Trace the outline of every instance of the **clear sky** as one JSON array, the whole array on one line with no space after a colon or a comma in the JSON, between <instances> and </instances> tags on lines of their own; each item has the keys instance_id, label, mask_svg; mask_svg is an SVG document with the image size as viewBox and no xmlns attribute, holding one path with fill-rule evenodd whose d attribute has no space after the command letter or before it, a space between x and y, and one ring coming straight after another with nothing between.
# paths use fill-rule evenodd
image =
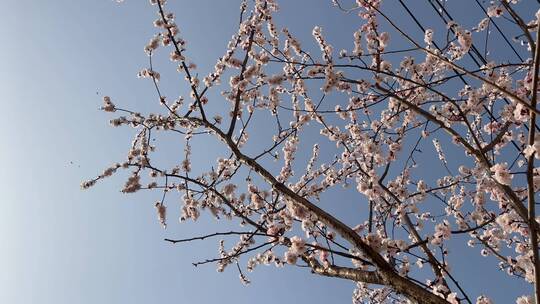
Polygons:
<instances>
[{"instance_id":1,"label":"clear sky","mask_svg":"<svg viewBox=\"0 0 540 304\"><path fill-rule=\"evenodd\" d=\"M3 40L0 50L0 103L2 107L0 157L2 164L0 175L0 303L41 303L45 304L92 303L349 303L353 287L351 282L313 276L306 269L262 267L249 276L253 284L244 288L233 269L217 275L214 265L193 268L191 262L217 255L217 240L179 246L166 243L163 238L189 237L212 229L204 223L178 225L173 217L167 230L163 230L157 222L153 205L159 193L120 194L123 177L117 176L87 191L80 191L80 182L99 173L108 165L125 158L133 133L129 128L113 129L108 124L109 116L98 110L102 96L109 95L120 104L143 110L156 105L151 83L136 78L136 73L148 63L142 48L155 32L152 23L157 14L147 1L127 0L122 5L110 0L17 0L0 2L0 36ZM176 13L182 35L188 42L189 55L197 63L202 74L206 74L225 49L226 43L237 27L239 1L170 0L169 9ZM307 44L312 44L311 31L314 25L322 24L327 36L336 46L351 47L352 32L360 22L356 16L345 16L324 0L282 1L277 23L288 27ZM467 288L475 298L483 290L496 295L497 303L512 303L516 297L527 291L521 282L507 279L502 273L489 269L496 267L496 261L478 258L465 263L459 273L468 278ZM392 13L398 18L405 18L397 6ZM497 287L502 281L506 290ZM460 0L462 6L471 2Z\"/></svg>"}]
</instances>

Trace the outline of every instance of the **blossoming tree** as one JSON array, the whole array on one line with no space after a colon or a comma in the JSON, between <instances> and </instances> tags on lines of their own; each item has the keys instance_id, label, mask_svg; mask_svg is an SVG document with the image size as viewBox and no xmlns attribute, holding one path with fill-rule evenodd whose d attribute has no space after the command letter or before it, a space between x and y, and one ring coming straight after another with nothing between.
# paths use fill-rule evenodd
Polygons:
<instances>
[{"instance_id":1,"label":"blossoming tree","mask_svg":"<svg viewBox=\"0 0 540 304\"><path fill-rule=\"evenodd\" d=\"M273 14L279 7L274 0L241 1L239 27L212 71L200 80L172 12L167 11L164 0L150 0L159 15L154 24L158 31L145 48L151 63L138 74L152 82L157 93L156 113L144 114L118 106L106 96L102 110L120 115L111 120L113 126L130 125L137 130L126 160L107 168L102 174L82 184L84 189L122 169L132 172L122 191L128 193L146 190L161 192L155 207L160 225L167 227L166 207L174 202L174 196L181 196L181 221L197 221L202 213L241 224L239 229L167 241L177 243L220 237L219 256L197 263L216 263L219 271L235 264L243 283L250 283L245 273L260 264L309 267L314 274L356 281L353 303L492 303L488 293L479 297L470 297L448 263L455 239L466 243L474 254L489 256L494 267L498 267L508 275L534 287L535 295L516 298L518 304L540 302L538 239L540 227L535 214L536 194L540 187L540 172L533 162L540 157L540 130L536 122L540 51L537 7L531 0L499 0L487 5L474 1L485 13L470 29L455 22L442 0L425 0L448 27L429 30L402 0L387 1L411 17L411 24L425 34L420 41L390 19L381 0L332 1L336 10L357 15L362 24L349 34L353 42L338 53L318 26L311 33L321 52L308 52L291 31L274 22ZM152 65L152 58L159 55L159 48L169 49L171 62L186 79L189 97L172 100L162 94L160 75ZM160 147L152 139L165 132L181 136L185 153L171 167L161 167L153 156ZM357 223L346 223L328 209L327 193L347 192L365 211L355 215ZM192 169L193 140L221 143L224 156L204 167ZM489 37L495 32L502 37L498 45L513 51L515 57L490 49ZM507 26L520 33L513 40L504 35ZM209 97L212 90L221 90L221 98ZM536 8L522 14L519 5ZM422 161L432 151L436 161ZM392 49L393 37L402 40ZM236 240L233 247L227 247L225 241Z\"/></svg>"}]
</instances>

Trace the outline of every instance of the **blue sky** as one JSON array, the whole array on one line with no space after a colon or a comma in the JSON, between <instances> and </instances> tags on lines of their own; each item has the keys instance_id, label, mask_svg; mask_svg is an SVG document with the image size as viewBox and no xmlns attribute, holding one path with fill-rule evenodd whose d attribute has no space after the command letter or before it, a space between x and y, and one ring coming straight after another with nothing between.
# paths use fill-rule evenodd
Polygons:
<instances>
[{"instance_id":1,"label":"blue sky","mask_svg":"<svg viewBox=\"0 0 540 304\"><path fill-rule=\"evenodd\" d=\"M188 237L212 230L214 224L207 216L198 224L179 224L173 218L167 230L161 229L156 220L153 204L159 197L159 192L124 195L119 192L125 176L121 174L87 191L80 191L80 182L97 174L109 164L124 159L134 132L128 128L113 129L108 124L109 116L98 110L102 96L109 95L119 104L143 110L157 107L150 82L136 79L136 73L148 64L143 48L155 31L151 24L157 15L147 1L126 0L122 5L110 0L75 1L71 0L17 0L0 3L0 26L2 69L0 73L0 102L2 106L0 158L2 162L0 173L0 303L217 303L274 303L278 301L285 303L349 303L353 287L351 282L312 276L306 269L262 267L249 276L253 283L248 287L242 286L234 268L218 275L213 265L194 268L190 262L217 255L217 240L178 246L163 242L164 237ZM203 75L210 71L237 27L239 1L171 1L170 7L176 14L182 35L188 42L189 54ZM282 1L276 24L286 25L311 48L315 46L310 34L314 25L321 24L328 38L338 48L351 46L352 31L359 25L359 18L344 15L330 6L330 1L304 1ZM477 258L461 265L469 282L468 289L475 298L482 289L496 294L497 303L508 303L528 290L516 280L509 280L499 272L488 269L497 262ZM214 155L198 153L194 166L208 158ZM405 23L403 15L397 6L390 12ZM494 288L503 281L509 292ZM170 94L181 92L181 87L171 87ZM167 80L170 86L178 82Z\"/></svg>"}]
</instances>

